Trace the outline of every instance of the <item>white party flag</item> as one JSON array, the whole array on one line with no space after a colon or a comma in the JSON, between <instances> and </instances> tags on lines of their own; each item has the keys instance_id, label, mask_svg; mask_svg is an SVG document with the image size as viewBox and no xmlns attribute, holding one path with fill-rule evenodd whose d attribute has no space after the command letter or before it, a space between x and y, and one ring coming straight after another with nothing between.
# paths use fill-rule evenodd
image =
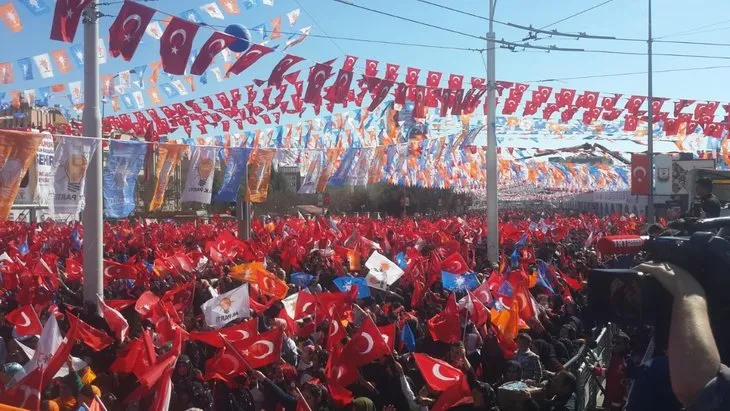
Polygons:
<instances>
[{"instance_id":1,"label":"white party flag","mask_svg":"<svg viewBox=\"0 0 730 411\"><path fill-rule=\"evenodd\" d=\"M221 10L218 5L214 2L210 2L212 3L205 4L202 6L200 6L200 9L206 12L211 17L215 19L224 20L225 18Z\"/></svg>"},{"instance_id":2,"label":"white party flag","mask_svg":"<svg viewBox=\"0 0 730 411\"><path fill-rule=\"evenodd\" d=\"M220 328L234 320L250 317L250 302L249 297L248 284L244 284L237 288L220 295L205 302L201 306L207 325L214 328Z\"/></svg>"},{"instance_id":3,"label":"white party flag","mask_svg":"<svg viewBox=\"0 0 730 411\"><path fill-rule=\"evenodd\" d=\"M286 14L289 22L290 27L293 27L297 21L300 15L300 9L295 9Z\"/></svg>"},{"instance_id":4,"label":"white party flag","mask_svg":"<svg viewBox=\"0 0 730 411\"><path fill-rule=\"evenodd\" d=\"M213 185L213 178L215 169L218 147L197 147L193 152L183 192L181 198L181 202L196 202L210 205Z\"/></svg>"},{"instance_id":5,"label":"white party flag","mask_svg":"<svg viewBox=\"0 0 730 411\"><path fill-rule=\"evenodd\" d=\"M47 79L45 78L50 78L54 76L49 54L44 52L43 54L37 55L33 57L34 61L38 68L40 74L42 78Z\"/></svg>"},{"instance_id":6,"label":"white party flag","mask_svg":"<svg viewBox=\"0 0 730 411\"><path fill-rule=\"evenodd\" d=\"M404 273L404 272L399 266L376 251L374 251L364 265L370 270L370 273L376 274L379 279L384 282L389 286L396 282ZM382 273L384 276L377 275L378 273Z\"/></svg>"}]
</instances>

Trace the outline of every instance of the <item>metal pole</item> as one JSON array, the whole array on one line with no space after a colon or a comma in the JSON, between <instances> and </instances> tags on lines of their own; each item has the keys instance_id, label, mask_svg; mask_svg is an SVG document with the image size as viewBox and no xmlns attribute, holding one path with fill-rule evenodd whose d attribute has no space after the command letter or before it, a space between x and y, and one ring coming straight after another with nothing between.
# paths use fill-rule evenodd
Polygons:
<instances>
[{"instance_id":1,"label":"metal pole","mask_svg":"<svg viewBox=\"0 0 730 411\"><path fill-rule=\"evenodd\" d=\"M83 265L84 277L83 292L85 304L98 311L98 296L103 296L103 211L102 188L102 148L100 143L90 160L86 174L85 205L83 216L84 239L83 244ZM84 93L83 126L84 136L97 138L101 138L101 122L99 108L99 71L97 54L98 46L98 18L96 12L97 0L92 0L86 9L83 21L84 27Z\"/></svg>"},{"instance_id":2,"label":"metal pole","mask_svg":"<svg viewBox=\"0 0 730 411\"><path fill-rule=\"evenodd\" d=\"M498 262L499 254L498 222L497 157L496 124L496 89L495 66L495 35L493 27L494 9L496 5L496 0L489 0L489 31L487 35L487 62L488 104L488 131L486 161L487 159L487 219L488 227L487 234L488 256L489 261L494 264Z\"/></svg>"},{"instance_id":3,"label":"metal pole","mask_svg":"<svg viewBox=\"0 0 730 411\"><path fill-rule=\"evenodd\" d=\"M654 176L653 123L653 108L652 110L653 94L652 45L652 0L648 0L648 95L647 99L648 103L648 146L647 148L649 160L648 178L650 186L648 197L647 212L647 223L651 224L655 222L654 192Z\"/></svg>"},{"instance_id":4,"label":"metal pole","mask_svg":"<svg viewBox=\"0 0 730 411\"><path fill-rule=\"evenodd\" d=\"M237 217L239 221L238 228L238 235L239 239L248 241L250 239L251 223L250 202L246 200L248 188L248 165L244 169L243 179L244 183L244 187L241 194L237 199Z\"/></svg>"}]
</instances>

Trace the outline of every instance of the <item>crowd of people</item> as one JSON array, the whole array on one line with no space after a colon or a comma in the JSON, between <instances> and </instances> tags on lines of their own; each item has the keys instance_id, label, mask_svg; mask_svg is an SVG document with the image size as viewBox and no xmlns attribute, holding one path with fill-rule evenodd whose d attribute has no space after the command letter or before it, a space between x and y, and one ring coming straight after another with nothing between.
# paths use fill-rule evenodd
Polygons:
<instances>
[{"instance_id":1,"label":"crowd of people","mask_svg":"<svg viewBox=\"0 0 730 411\"><path fill-rule=\"evenodd\" d=\"M586 341L596 337L592 319L585 314L584 276L590 269L610 263L591 249L600 236L640 233L644 225L640 217L615 215L603 218L589 214L506 212L500 216L500 260L487 261L486 220L478 215L421 218L293 217L254 220L250 241L237 240L235 221L215 218L208 222L124 221L104 225L104 296L99 311L83 299L82 226L48 221L36 224L5 222L0 225L0 364L0 403L30 409L53 410L101 409L116 410L419 410L471 409L490 410L568 410L574 398L578 379L564 367ZM628 394L625 380L630 360L629 336L618 333L613 342L617 358L594 371L608 379L607 409L619 409ZM634 347L643 347L641 331L632 333ZM237 298L243 286L248 299L243 306ZM368 263L374 254L381 258L379 268ZM211 303L221 315L210 321ZM390 281L391 267L398 275Z\"/></svg>"}]
</instances>

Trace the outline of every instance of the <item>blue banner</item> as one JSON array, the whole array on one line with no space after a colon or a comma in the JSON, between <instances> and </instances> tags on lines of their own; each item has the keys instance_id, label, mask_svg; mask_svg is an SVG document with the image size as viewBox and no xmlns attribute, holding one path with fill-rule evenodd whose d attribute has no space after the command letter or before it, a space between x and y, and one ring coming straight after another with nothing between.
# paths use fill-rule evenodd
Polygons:
<instances>
[{"instance_id":1,"label":"blue banner","mask_svg":"<svg viewBox=\"0 0 730 411\"><path fill-rule=\"evenodd\" d=\"M19 0L20 3L30 10L33 15L37 16L45 14L50 12L50 8L45 0Z\"/></svg>"},{"instance_id":2,"label":"blue banner","mask_svg":"<svg viewBox=\"0 0 730 411\"><path fill-rule=\"evenodd\" d=\"M33 65L30 57L26 57L18 60L17 63L21 70L20 71L23 80L31 80L34 78L33 69Z\"/></svg>"},{"instance_id":3,"label":"blue banner","mask_svg":"<svg viewBox=\"0 0 730 411\"><path fill-rule=\"evenodd\" d=\"M214 196L213 202L236 202L243 175L248 164L251 148L235 147L228 149L228 154L225 160L225 169L223 182L219 190Z\"/></svg>"},{"instance_id":4,"label":"blue banner","mask_svg":"<svg viewBox=\"0 0 730 411\"><path fill-rule=\"evenodd\" d=\"M146 149L146 144L134 141L111 141L110 146L110 153L108 164L103 173L103 184L104 212L107 217L114 218L127 218L135 208L135 193L138 176L144 164Z\"/></svg>"},{"instance_id":5,"label":"blue banner","mask_svg":"<svg viewBox=\"0 0 730 411\"><path fill-rule=\"evenodd\" d=\"M84 67L84 57L83 44L76 44L69 47L69 53L74 62L77 67Z\"/></svg>"},{"instance_id":6,"label":"blue banner","mask_svg":"<svg viewBox=\"0 0 730 411\"><path fill-rule=\"evenodd\" d=\"M356 156L360 150L360 148L354 148L350 147L352 148L348 148L343 157L338 168L333 175L327 185L336 186L344 186L348 176L351 174L351 171L355 164Z\"/></svg>"}]
</instances>

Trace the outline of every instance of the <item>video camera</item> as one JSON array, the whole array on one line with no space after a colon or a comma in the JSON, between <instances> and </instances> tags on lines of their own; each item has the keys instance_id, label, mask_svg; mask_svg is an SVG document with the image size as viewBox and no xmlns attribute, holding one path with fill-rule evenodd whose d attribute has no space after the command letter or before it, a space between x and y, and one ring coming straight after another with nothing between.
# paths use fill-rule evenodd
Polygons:
<instances>
[{"instance_id":1,"label":"video camera","mask_svg":"<svg viewBox=\"0 0 730 411\"><path fill-rule=\"evenodd\" d=\"M687 270L705 290L712 329L724 363L730 361L730 265L730 216L710 219L681 219L671 223L664 236L646 239L641 247L641 253L646 253L644 261L672 263ZM647 274L628 269L598 269L592 271L588 278L588 313L598 323L611 322L621 325L653 325L655 329L655 341L658 348L666 348L672 309L672 297L657 280Z\"/></svg>"}]
</instances>

